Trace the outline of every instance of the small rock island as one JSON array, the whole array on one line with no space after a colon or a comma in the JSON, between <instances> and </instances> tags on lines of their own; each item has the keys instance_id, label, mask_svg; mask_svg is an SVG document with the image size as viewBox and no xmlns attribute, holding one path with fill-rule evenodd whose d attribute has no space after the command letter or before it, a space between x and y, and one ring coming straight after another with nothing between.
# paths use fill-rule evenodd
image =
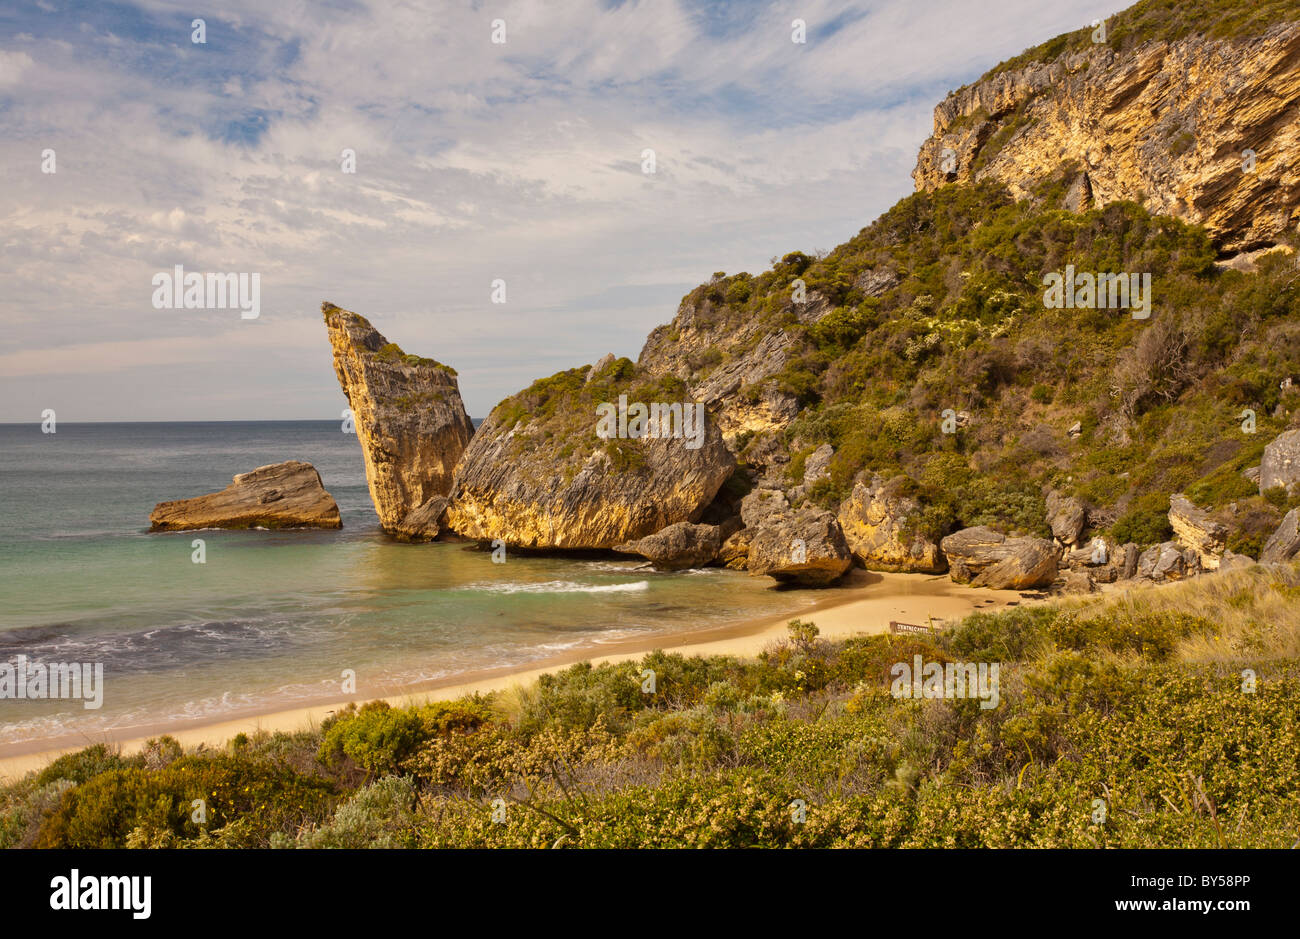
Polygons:
<instances>
[{"instance_id":1,"label":"small rock island","mask_svg":"<svg viewBox=\"0 0 1300 939\"><path fill-rule=\"evenodd\" d=\"M311 463L297 461L286 461L260 467L249 472L235 475L230 486L218 492L191 498L157 503L150 516L151 532L176 531L210 528L235 529L280 529L295 528L338 529L343 526L337 504L323 486L319 473Z\"/></svg>"}]
</instances>

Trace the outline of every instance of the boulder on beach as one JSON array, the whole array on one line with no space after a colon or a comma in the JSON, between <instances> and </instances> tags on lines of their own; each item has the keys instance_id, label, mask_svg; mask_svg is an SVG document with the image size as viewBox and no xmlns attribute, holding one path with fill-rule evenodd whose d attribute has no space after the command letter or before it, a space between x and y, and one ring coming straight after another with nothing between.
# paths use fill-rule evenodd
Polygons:
<instances>
[{"instance_id":1,"label":"boulder on beach","mask_svg":"<svg viewBox=\"0 0 1300 939\"><path fill-rule=\"evenodd\" d=\"M235 529L274 529L297 528L335 529L343 527L336 501L324 488L319 474L309 462L287 461L263 466L246 473L235 475L230 486L218 492L191 498L157 503L150 516L151 531L174 531L210 528Z\"/></svg>"},{"instance_id":2,"label":"boulder on beach","mask_svg":"<svg viewBox=\"0 0 1300 939\"><path fill-rule=\"evenodd\" d=\"M623 553L638 554L650 561L656 568L666 570L680 570L706 566L717 558L722 541L719 526L678 522L652 534L632 542L615 546L614 550Z\"/></svg>"},{"instance_id":3,"label":"boulder on beach","mask_svg":"<svg viewBox=\"0 0 1300 939\"><path fill-rule=\"evenodd\" d=\"M806 586L827 586L839 580L852 564L852 557L834 513L819 509L807 507L793 512L777 513L764 517L754 530L746 564L751 574L769 576L782 583Z\"/></svg>"},{"instance_id":4,"label":"boulder on beach","mask_svg":"<svg viewBox=\"0 0 1300 939\"><path fill-rule=\"evenodd\" d=\"M717 560L726 568L734 570L745 570L747 566L750 547L753 533L751 529L740 529L725 539L720 547Z\"/></svg>"},{"instance_id":5,"label":"boulder on beach","mask_svg":"<svg viewBox=\"0 0 1300 939\"><path fill-rule=\"evenodd\" d=\"M1034 537L1009 537L986 526L976 526L953 533L941 540L941 548L947 558L951 577L955 582L993 589L1024 590L1049 585L1056 579L1059 565L1059 549L1049 539Z\"/></svg>"}]
</instances>

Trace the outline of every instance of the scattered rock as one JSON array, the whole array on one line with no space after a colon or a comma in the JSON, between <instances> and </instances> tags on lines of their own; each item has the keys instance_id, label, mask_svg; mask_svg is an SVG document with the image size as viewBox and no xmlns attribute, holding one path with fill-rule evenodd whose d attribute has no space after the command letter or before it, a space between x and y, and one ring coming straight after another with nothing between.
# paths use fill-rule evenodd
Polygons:
<instances>
[{"instance_id":1,"label":"scattered rock","mask_svg":"<svg viewBox=\"0 0 1300 939\"><path fill-rule=\"evenodd\" d=\"M1260 483L1261 475L1261 466L1255 466L1243 470L1242 475L1249 481L1257 485Z\"/></svg>"},{"instance_id":2,"label":"scattered rock","mask_svg":"<svg viewBox=\"0 0 1300 939\"><path fill-rule=\"evenodd\" d=\"M1070 571L1065 574L1062 588L1062 592L1066 594L1088 594L1094 592L1096 588L1093 579L1086 571Z\"/></svg>"},{"instance_id":3,"label":"scattered rock","mask_svg":"<svg viewBox=\"0 0 1300 939\"><path fill-rule=\"evenodd\" d=\"M961 530L946 537L941 542L941 548L948 561L951 578L956 582L994 589L1027 589L1049 585L1054 581L1058 573L1059 550L1052 542L1044 538L1028 537L1009 538L985 525Z\"/></svg>"},{"instance_id":4,"label":"scattered rock","mask_svg":"<svg viewBox=\"0 0 1300 939\"><path fill-rule=\"evenodd\" d=\"M1067 431L1067 435L1072 439L1078 439L1082 434L1082 425L1081 421L1076 421Z\"/></svg>"},{"instance_id":5,"label":"scattered rock","mask_svg":"<svg viewBox=\"0 0 1300 939\"><path fill-rule=\"evenodd\" d=\"M1086 506L1082 501L1074 497L1062 496L1054 491L1048 493L1046 498L1047 520L1055 538L1064 545L1075 545L1082 531L1086 520Z\"/></svg>"},{"instance_id":6,"label":"scattered rock","mask_svg":"<svg viewBox=\"0 0 1300 939\"><path fill-rule=\"evenodd\" d=\"M1268 540L1262 550L1260 559L1261 563L1281 563L1289 561L1300 554L1300 509L1292 509L1285 516L1278 528Z\"/></svg>"},{"instance_id":7,"label":"scattered rock","mask_svg":"<svg viewBox=\"0 0 1300 939\"><path fill-rule=\"evenodd\" d=\"M474 431L460 396L455 371L433 360L403 353L397 345L389 342L362 316L323 302L322 311L332 347L335 373L350 405L357 436L361 444L368 485L382 528L395 533L413 511L435 497L449 494L454 469Z\"/></svg>"},{"instance_id":8,"label":"scattered rock","mask_svg":"<svg viewBox=\"0 0 1300 939\"><path fill-rule=\"evenodd\" d=\"M1180 580L1200 573L1200 562L1199 555L1193 548L1185 548L1176 542L1169 541L1149 548L1140 555L1138 563L1138 576L1158 582Z\"/></svg>"},{"instance_id":9,"label":"scattered rock","mask_svg":"<svg viewBox=\"0 0 1300 939\"><path fill-rule=\"evenodd\" d=\"M1130 542L1125 544L1122 549L1122 555L1120 565L1122 579L1131 579L1137 575L1140 559L1140 550L1135 543Z\"/></svg>"},{"instance_id":10,"label":"scattered rock","mask_svg":"<svg viewBox=\"0 0 1300 939\"><path fill-rule=\"evenodd\" d=\"M233 477L232 484L222 491L192 498L157 503L150 516L151 531L173 531L209 528L236 529L264 528L269 529L299 528L338 529L342 524L337 504L324 488L319 474L309 462L287 461L262 467Z\"/></svg>"},{"instance_id":11,"label":"scattered rock","mask_svg":"<svg viewBox=\"0 0 1300 939\"><path fill-rule=\"evenodd\" d=\"M1230 551L1226 551L1217 568L1218 572L1227 572L1232 570L1243 569L1253 566L1255 563L1250 557Z\"/></svg>"},{"instance_id":12,"label":"scattered rock","mask_svg":"<svg viewBox=\"0 0 1300 939\"><path fill-rule=\"evenodd\" d=\"M396 526L390 531L397 541L411 542L422 542L435 540L442 530L445 513L449 500L444 496L435 496L413 510Z\"/></svg>"},{"instance_id":13,"label":"scattered rock","mask_svg":"<svg viewBox=\"0 0 1300 939\"><path fill-rule=\"evenodd\" d=\"M1291 492L1300 491L1300 430L1290 430L1280 435L1265 447L1261 462L1259 484L1261 493L1273 488L1281 486Z\"/></svg>"},{"instance_id":14,"label":"scattered rock","mask_svg":"<svg viewBox=\"0 0 1300 939\"><path fill-rule=\"evenodd\" d=\"M650 535L629 543L615 546L614 550L624 553L638 554L650 560L656 568L666 570L679 570L706 566L717 558L721 543L719 526L678 522Z\"/></svg>"},{"instance_id":15,"label":"scattered rock","mask_svg":"<svg viewBox=\"0 0 1300 939\"><path fill-rule=\"evenodd\" d=\"M897 493L905 477L897 477L886 482L876 475L869 485L861 478L857 480L851 494L839 507L838 520L852 554L868 570L899 572L944 573L948 563L938 545L922 536L907 533L908 522L921 510L916 500Z\"/></svg>"},{"instance_id":16,"label":"scattered rock","mask_svg":"<svg viewBox=\"0 0 1300 939\"><path fill-rule=\"evenodd\" d=\"M812 586L827 586L838 580L851 567L852 557L834 514L820 509L806 507L793 513L767 516L753 534L747 561L750 574L771 576L780 582Z\"/></svg>"},{"instance_id":17,"label":"scattered rock","mask_svg":"<svg viewBox=\"0 0 1300 939\"><path fill-rule=\"evenodd\" d=\"M1226 526L1214 520L1209 513L1196 506L1182 494L1175 494L1170 497L1169 521L1178 541L1196 551L1200 560L1200 566L1206 570L1215 570L1225 549L1228 532Z\"/></svg>"}]
</instances>

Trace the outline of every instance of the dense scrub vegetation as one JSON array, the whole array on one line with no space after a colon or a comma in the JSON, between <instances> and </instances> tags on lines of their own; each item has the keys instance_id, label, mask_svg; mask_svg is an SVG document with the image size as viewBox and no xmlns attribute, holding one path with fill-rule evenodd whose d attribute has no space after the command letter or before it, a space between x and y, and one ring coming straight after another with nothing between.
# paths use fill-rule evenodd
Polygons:
<instances>
[{"instance_id":1,"label":"dense scrub vegetation","mask_svg":"<svg viewBox=\"0 0 1300 939\"><path fill-rule=\"evenodd\" d=\"M791 252L763 274L717 277L684 300L718 334L757 321L795 337L797 353L771 382L803 406L784 436L793 484L808 453L825 442L836 447L829 475L809 495L828 508L844 498L860 470L907 477L928 513L926 525L935 536L962 525L991 524L1009 531L1043 532L1043 486L1083 497L1092 507L1093 529L1145 545L1168 538L1168 495L1183 489L1211 510L1236 503L1233 550L1254 555L1288 506L1285 497L1266 500L1242 474L1300 409L1300 278L1291 244L1260 259L1256 273L1216 266L1215 252L1202 229L1122 202L1079 214L1057 208L1074 170L1065 166L1030 199L1017 202L996 182L947 187L905 198L848 242L821 257ZM1121 309L1054 309L1044 306L1043 275L1071 266L1078 272L1151 274L1151 317L1140 319ZM695 381L747 351L743 345L701 354ZM793 299L796 279L804 281L809 301L830 306L817 317L807 317ZM971 415L953 434L943 433L942 414L947 410ZM763 441L740 438L741 458ZM1252 432L1245 431L1247 408L1254 413Z\"/></svg>"},{"instance_id":2,"label":"dense scrub vegetation","mask_svg":"<svg viewBox=\"0 0 1300 939\"><path fill-rule=\"evenodd\" d=\"M154 740L141 753L125 757L102 745L75 752L0 792L0 843L6 846L289 847L1187 846L1289 847L1300 833L1300 568L1252 568L1171 586L973 615L930 640L870 635L832 642L819 639L814 625L798 621L757 660L651 653L635 663L568 667L518 691L400 709L377 703L341 711L317 731L236 737L225 750L184 753L170 737ZM905 700L890 694L890 667L920 654L928 661L1000 662L1000 704L983 710L975 699ZM656 673L654 693L643 692L645 670ZM196 800L203 800L207 816L195 822Z\"/></svg>"}]
</instances>

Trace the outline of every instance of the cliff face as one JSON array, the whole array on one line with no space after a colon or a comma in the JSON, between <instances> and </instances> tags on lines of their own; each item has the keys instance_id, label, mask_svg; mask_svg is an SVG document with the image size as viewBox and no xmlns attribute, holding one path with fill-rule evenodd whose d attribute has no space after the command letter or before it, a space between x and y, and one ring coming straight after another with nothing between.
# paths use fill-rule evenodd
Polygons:
<instances>
[{"instance_id":1,"label":"cliff face","mask_svg":"<svg viewBox=\"0 0 1300 939\"><path fill-rule=\"evenodd\" d=\"M454 371L430 359L405 354L357 314L323 303L322 310L333 352L334 369L352 410L357 437L361 443L369 488L382 527L388 532L402 532L404 537L417 537L405 520L432 499L449 494L453 471L474 431L461 399ZM428 535L437 534L436 518Z\"/></svg>"},{"instance_id":2,"label":"cliff face","mask_svg":"<svg viewBox=\"0 0 1300 939\"><path fill-rule=\"evenodd\" d=\"M678 522L697 522L736 465L711 414L703 413L703 426L690 425L693 436L630 437L600 437L600 404L616 405L625 394L629 413L633 404L690 404L681 382L646 380L627 359L606 360L590 369L573 369L545 379L497 406L473 438L456 470L455 485L446 515L447 525L461 536L533 549L606 549L647 536Z\"/></svg>"},{"instance_id":3,"label":"cliff face","mask_svg":"<svg viewBox=\"0 0 1300 939\"><path fill-rule=\"evenodd\" d=\"M1197 36L1146 42L1119 54L1103 43L1056 58L994 73L951 94L934 109L934 134L923 144L913 176L918 190L930 191L949 182L991 178L1003 182L1018 199L1065 161L1082 170L1069 200L1072 210L1126 199L1139 202L1152 213L1170 215L1204 226L1222 251L1236 251L1270 244L1297 223L1296 208L1300 195L1300 73L1300 22L1276 25L1259 38L1209 39ZM1243 150L1255 151L1254 168L1243 166Z\"/></svg>"}]
</instances>

